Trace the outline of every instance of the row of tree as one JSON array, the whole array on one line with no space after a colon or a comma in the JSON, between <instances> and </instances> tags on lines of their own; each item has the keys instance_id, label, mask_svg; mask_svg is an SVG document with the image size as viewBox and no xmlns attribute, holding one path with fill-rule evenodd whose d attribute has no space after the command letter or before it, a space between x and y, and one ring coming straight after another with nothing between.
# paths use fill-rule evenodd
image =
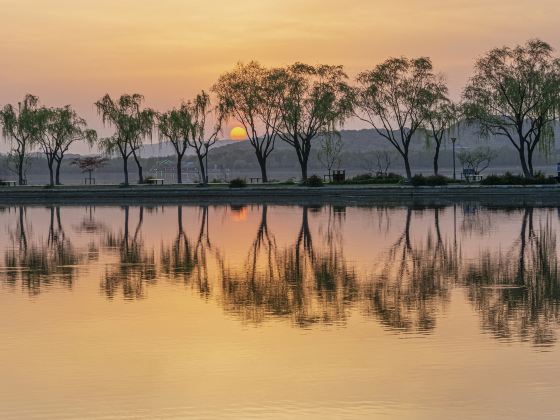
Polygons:
<instances>
[{"instance_id":1,"label":"row of tree","mask_svg":"<svg viewBox=\"0 0 560 420\"><path fill-rule=\"evenodd\" d=\"M94 104L104 123L114 129L113 135L99 139L70 106L59 108L39 107L37 97L28 94L17 107L6 105L0 112L4 136L10 141L20 184L24 182L23 166L31 148L38 144L45 154L51 175L51 184L60 183L59 170L63 156L73 142L82 140L97 144L107 155L119 155L123 160L124 182L128 185L128 160L132 156L137 166L139 182L144 180L139 154L143 142L157 130L161 139L172 143L177 157L177 181L181 183L181 162L189 147L196 153L203 182L208 182L206 162L209 150L216 143L225 121L234 120L243 125L260 167L263 182L267 182L267 159L274 149L275 141L280 139L293 147L300 165L302 179L306 180L309 157L316 138L331 138L348 118L355 117L368 124L394 148L402 158L408 179L412 176L409 155L411 143L423 135L434 145L433 170L438 175L439 150L444 141L457 137L459 121L476 122L484 135L505 137L518 152L521 169L525 176L533 177L533 156L537 149L549 153L554 144L554 125L560 111L560 60L554 56L550 45L540 40L530 40L523 46L495 48L477 60L473 75L464 90L461 103L451 102L444 78L434 71L430 58L391 58L372 69L359 74L354 85L350 85L342 66L295 64L282 68L266 68L255 62L239 64L231 71L221 75L211 90L216 97L214 105L208 93L203 91L192 100L184 102L177 108L161 113L143 106L143 95L122 95L118 100L106 95Z\"/></svg>"}]
</instances>

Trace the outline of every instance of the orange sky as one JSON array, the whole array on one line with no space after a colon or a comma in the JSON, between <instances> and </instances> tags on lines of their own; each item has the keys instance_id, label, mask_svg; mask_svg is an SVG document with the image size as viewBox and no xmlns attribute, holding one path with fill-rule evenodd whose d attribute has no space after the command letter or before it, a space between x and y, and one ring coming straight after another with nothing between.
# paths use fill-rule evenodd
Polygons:
<instances>
[{"instance_id":1,"label":"orange sky","mask_svg":"<svg viewBox=\"0 0 560 420\"><path fill-rule=\"evenodd\" d=\"M240 0L234 1L200 0L48 0L0 0L0 104L16 101L28 92L38 95L46 105L72 104L97 128L100 124L92 104L105 93L139 92L145 94L148 105L162 110L192 96L202 88L208 89L221 72L228 70L238 61L258 60L267 65L284 65L297 60L318 63L344 64L351 76L393 55L430 55L437 69L446 75L454 95L459 93L470 72L474 58L493 46L523 42L530 37L539 37L560 48L560 33L557 26L560 4L557 0L281 0Z\"/></svg>"}]
</instances>

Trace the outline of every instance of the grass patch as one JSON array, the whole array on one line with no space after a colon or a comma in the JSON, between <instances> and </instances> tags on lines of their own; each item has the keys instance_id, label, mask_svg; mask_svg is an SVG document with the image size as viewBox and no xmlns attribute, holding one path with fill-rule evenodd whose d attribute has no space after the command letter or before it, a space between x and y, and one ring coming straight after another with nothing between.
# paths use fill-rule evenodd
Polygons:
<instances>
[{"instance_id":1,"label":"grass patch","mask_svg":"<svg viewBox=\"0 0 560 420\"><path fill-rule=\"evenodd\" d=\"M420 174L418 175L414 175L411 180L411 185L416 186L441 186L448 185L451 180L446 177L439 175L424 176Z\"/></svg>"}]
</instances>

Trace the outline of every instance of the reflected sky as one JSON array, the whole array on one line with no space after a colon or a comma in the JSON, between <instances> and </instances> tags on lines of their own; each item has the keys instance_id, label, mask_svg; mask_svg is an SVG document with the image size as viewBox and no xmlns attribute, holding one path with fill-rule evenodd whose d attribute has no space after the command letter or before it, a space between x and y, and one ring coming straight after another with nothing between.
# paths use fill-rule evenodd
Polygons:
<instances>
[{"instance_id":1,"label":"reflected sky","mask_svg":"<svg viewBox=\"0 0 560 420\"><path fill-rule=\"evenodd\" d=\"M371 207L262 205L77 207L7 207L0 210L0 292L1 378L0 414L29 417L70 412L75 415L114 416L134 412L141 416L183 417L188 412L203 416L329 417L391 415L413 418L439 418L450 410L464 410L465 418L491 413L493 418L552 414L556 408L544 398L560 391L558 353L560 291L556 234L560 220L557 208L484 208L473 202L446 207ZM495 390L509 386L508 396Z\"/></svg>"}]
</instances>

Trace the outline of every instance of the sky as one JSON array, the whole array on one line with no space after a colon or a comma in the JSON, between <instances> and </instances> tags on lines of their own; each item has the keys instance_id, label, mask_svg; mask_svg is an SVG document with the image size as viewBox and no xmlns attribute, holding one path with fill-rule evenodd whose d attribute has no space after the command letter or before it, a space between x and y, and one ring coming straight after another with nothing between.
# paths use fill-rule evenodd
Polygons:
<instances>
[{"instance_id":1,"label":"sky","mask_svg":"<svg viewBox=\"0 0 560 420\"><path fill-rule=\"evenodd\" d=\"M177 105L204 89L208 90L220 74L231 69L237 62L260 61L263 65L278 66L300 61L316 64L343 64L351 80L360 71L371 68L391 56L430 56L436 69L447 77L452 96L458 97L469 76L476 58L492 47L522 43L537 36L560 49L560 32L558 28L559 0L289 0L203 0L0 0L0 105L17 102L27 93L38 95L44 105L53 106L72 104L93 128L102 128L93 103L107 92L113 95L137 92L146 96L146 105L162 111ZM357 121L348 121L347 128L361 128ZM226 134L235 123L231 121Z\"/></svg>"}]
</instances>

